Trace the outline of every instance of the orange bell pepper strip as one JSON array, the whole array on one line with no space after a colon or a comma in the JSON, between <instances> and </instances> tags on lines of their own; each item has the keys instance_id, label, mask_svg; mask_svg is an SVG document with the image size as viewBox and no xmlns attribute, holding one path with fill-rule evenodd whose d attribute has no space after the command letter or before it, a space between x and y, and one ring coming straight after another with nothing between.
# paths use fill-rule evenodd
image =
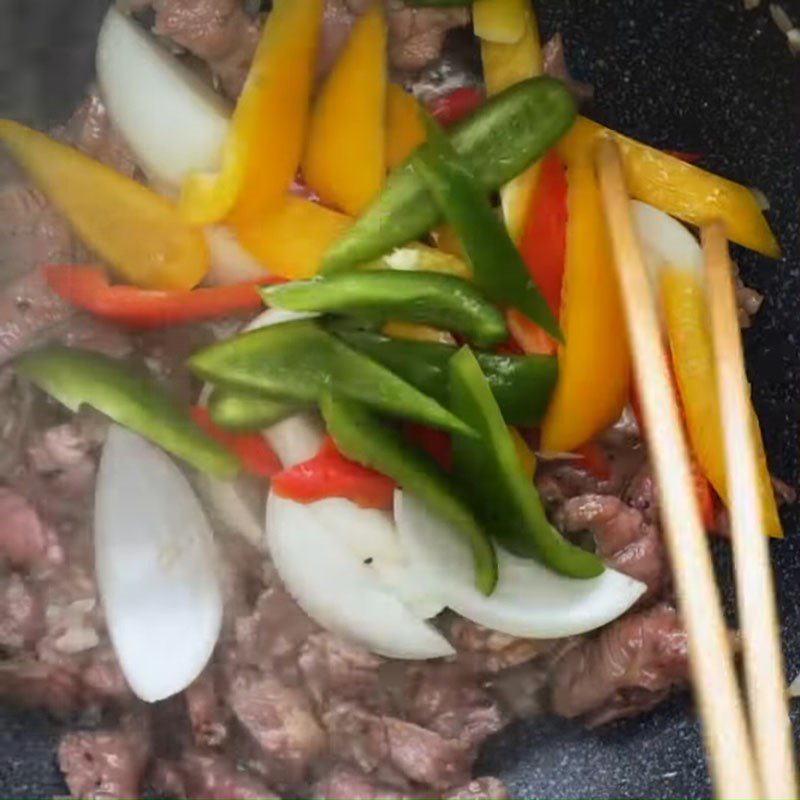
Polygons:
<instances>
[{"instance_id":1,"label":"orange bell pepper strip","mask_svg":"<svg viewBox=\"0 0 800 800\"><path fill-rule=\"evenodd\" d=\"M211 420L208 409L196 406L191 409L191 416L194 422L210 436L239 459L243 470L249 474L261 478L271 478L281 471L281 462L260 433L233 433L220 428Z\"/></svg>"},{"instance_id":2,"label":"orange bell pepper strip","mask_svg":"<svg viewBox=\"0 0 800 800\"><path fill-rule=\"evenodd\" d=\"M106 320L135 329L153 329L261 309L263 304L257 290L258 284L275 282L275 278L265 277L262 281L186 291L165 291L141 289L126 285L111 285L102 269L94 266L70 265L44 265L40 268L49 286L62 298L76 306Z\"/></svg>"},{"instance_id":3,"label":"orange bell pepper strip","mask_svg":"<svg viewBox=\"0 0 800 800\"><path fill-rule=\"evenodd\" d=\"M720 411L715 375L716 369L710 337L705 290L699 271L669 265L660 271L660 295L687 431L694 455L702 471L724 503L728 501L725 473L725 460ZM783 534L756 414L751 408L751 418L758 459L758 493L762 504L767 534L779 539Z\"/></svg>"},{"instance_id":4,"label":"orange bell pepper strip","mask_svg":"<svg viewBox=\"0 0 800 800\"><path fill-rule=\"evenodd\" d=\"M279 496L306 504L333 497L345 498L364 508L392 510L396 484L392 479L348 459L342 455L331 438L327 436L318 454L308 460L276 474L271 480L271 488Z\"/></svg>"},{"instance_id":5,"label":"orange bell pepper strip","mask_svg":"<svg viewBox=\"0 0 800 800\"><path fill-rule=\"evenodd\" d=\"M472 7L476 33L480 38L484 77L488 95L492 96L520 81L543 74L543 58L537 23L531 4L525 0L481 0ZM538 181L539 167L537 162L501 189L501 196L504 218L511 237L516 243L520 240L527 213Z\"/></svg>"},{"instance_id":6,"label":"orange bell pepper strip","mask_svg":"<svg viewBox=\"0 0 800 800\"><path fill-rule=\"evenodd\" d=\"M719 219L724 223L728 237L738 244L774 258L780 257L780 248L754 196L748 188L703 170L665 153L642 144L580 116L559 144L559 151L568 163L590 151L599 137L612 137L619 146L628 189L633 198L646 202L687 223L699 226Z\"/></svg>"},{"instance_id":7,"label":"orange bell pepper strip","mask_svg":"<svg viewBox=\"0 0 800 800\"><path fill-rule=\"evenodd\" d=\"M186 291L196 285L208 271L209 256L202 232L185 224L174 205L146 187L72 148L13 121L0 120L0 141L41 190L70 223L84 244L103 259L117 275L128 282L144 288Z\"/></svg>"},{"instance_id":8,"label":"orange bell pepper strip","mask_svg":"<svg viewBox=\"0 0 800 800\"><path fill-rule=\"evenodd\" d=\"M311 94L315 72L317 48L324 0L276 0L266 22L248 76L232 117L229 134L223 150L221 170L217 174L198 173L188 176L182 189L181 209L185 219L196 224L211 224L231 216L240 223L247 223L280 204L296 173L306 136Z\"/></svg>"},{"instance_id":9,"label":"orange bell pepper strip","mask_svg":"<svg viewBox=\"0 0 800 800\"><path fill-rule=\"evenodd\" d=\"M354 216L360 214L381 189L385 176L387 66L386 61L387 31L380 4L374 4L356 22L348 42L320 90L314 105L302 168L306 183L324 201Z\"/></svg>"},{"instance_id":10,"label":"orange bell pepper strip","mask_svg":"<svg viewBox=\"0 0 800 800\"><path fill-rule=\"evenodd\" d=\"M559 380L542 426L541 449L548 452L572 452L617 420L627 402L630 378L630 356L601 200L592 161L586 158L569 164L567 170L568 192L568 212L565 271L560 321L566 344L558 348Z\"/></svg>"},{"instance_id":11,"label":"orange bell pepper strip","mask_svg":"<svg viewBox=\"0 0 800 800\"><path fill-rule=\"evenodd\" d=\"M420 105L414 96L407 92L399 85L391 83L387 86L386 105L386 146L385 157L387 170L391 170L400 165L410 154L413 150L424 142L426 137L425 130L420 118Z\"/></svg>"},{"instance_id":12,"label":"orange bell pepper strip","mask_svg":"<svg viewBox=\"0 0 800 800\"><path fill-rule=\"evenodd\" d=\"M303 279L312 277L317 274L323 256L333 242L337 240L352 223L352 218L314 202L296 196L287 196L279 208L262 216L252 224L234 226L240 244L273 273L289 279Z\"/></svg>"}]
</instances>

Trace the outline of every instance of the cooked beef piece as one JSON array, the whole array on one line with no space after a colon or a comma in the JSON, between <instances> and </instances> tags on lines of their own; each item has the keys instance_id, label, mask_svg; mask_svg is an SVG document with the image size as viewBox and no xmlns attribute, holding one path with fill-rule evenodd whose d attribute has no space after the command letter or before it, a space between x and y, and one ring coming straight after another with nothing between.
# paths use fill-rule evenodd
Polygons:
<instances>
[{"instance_id":1,"label":"cooked beef piece","mask_svg":"<svg viewBox=\"0 0 800 800\"><path fill-rule=\"evenodd\" d=\"M570 650L554 665L551 700L553 710L559 715L570 718L581 717L588 726L595 726L617 719L632 716L652 708L665 698L671 689L687 686L689 679L688 650L687 637L674 608L666 604L660 604L646 610L631 613L607 626L596 634L582 639L579 645Z\"/></svg>"},{"instance_id":2,"label":"cooked beef piece","mask_svg":"<svg viewBox=\"0 0 800 800\"><path fill-rule=\"evenodd\" d=\"M589 84L577 81L572 77L566 64L564 44L561 34L557 33L546 42L543 49L543 64L545 74L558 78L564 82L579 105L593 100L594 88Z\"/></svg>"},{"instance_id":3,"label":"cooked beef piece","mask_svg":"<svg viewBox=\"0 0 800 800\"><path fill-rule=\"evenodd\" d=\"M55 530L43 521L36 509L19 492L0 486L0 561L16 568L29 570L63 562L63 553Z\"/></svg>"},{"instance_id":4,"label":"cooked beef piece","mask_svg":"<svg viewBox=\"0 0 800 800\"><path fill-rule=\"evenodd\" d=\"M0 647L8 651L19 651L30 648L41 635L44 629L44 602L38 589L31 582L25 581L21 575L16 572L0 577Z\"/></svg>"},{"instance_id":5,"label":"cooked beef piece","mask_svg":"<svg viewBox=\"0 0 800 800\"><path fill-rule=\"evenodd\" d=\"M85 706L86 698L84 688L79 675L72 670L56 665L42 663L28 659L20 660L0 661L0 701L7 705L35 708L45 710L58 717L65 717L81 710Z\"/></svg>"},{"instance_id":6,"label":"cooked beef piece","mask_svg":"<svg viewBox=\"0 0 800 800\"><path fill-rule=\"evenodd\" d=\"M109 644L102 644L92 650L87 661L81 671L81 679L87 695L103 705L110 704L118 705L131 702L134 696L126 680L113 650Z\"/></svg>"},{"instance_id":7,"label":"cooked beef piece","mask_svg":"<svg viewBox=\"0 0 800 800\"><path fill-rule=\"evenodd\" d=\"M158 795L176 798L191 798L195 800L277 800L278 796L258 777L248 770L237 766L235 762L223 754L198 749L185 752L177 762L159 761L154 768L151 780Z\"/></svg>"},{"instance_id":8,"label":"cooked beef piece","mask_svg":"<svg viewBox=\"0 0 800 800\"><path fill-rule=\"evenodd\" d=\"M309 768L324 752L326 743L324 733L310 706L307 696L299 690L285 686L272 675L250 675L243 673L235 677L230 688L229 701L234 713L239 721L260 747L270 775L276 776L276 783L291 786L300 785L305 778Z\"/></svg>"},{"instance_id":9,"label":"cooked beef piece","mask_svg":"<svg viewBox=\"0 0 800 800\"><path fill-rule=\"evenodd\" d=\"M229 712L224 706L217 687L214 668L210 666L186 689L184 694L189 718L195 743L199 746L218 747L225 741L228 735L228 724Z\"/></svg>"},{"instance_id":10,"label":"cooked beef piece","mask_svg":"<svg viewBox=\"0 0 800 800\"><path fill-rule=\"evenodd\" d=\"M648 604L665 592L670 582L667 555L657 526L645 519L640 511L627 505L616 496L585 495L567 500L559 515L561 527L567 534L586 530L594 536L598 555L610 567L646 583L648 590L639 601L640 605Z\"/></svg>"},{"instance_id":11,"label":"cooked beef piece","mask_svg":"<svg viewBox=\"0 0 800 800\"><path fill-rule=\"evenodd\" d=\"M336 765L313 785L311 791L311 797L321 800L405 800L414 796L387 784L377 782L364 772L344 766Z\"/></svg>"},{"instance_id":12,"label":"cooked beef piece","mask_svg":"<svg viewBox=\"0 0 800 800\"><path fill-rule=\"evenodd\" d=\"M483 777L470 781L468 784L448 790L443 796L443 800L506 800L509 796L506 787L499 779L491 777Z\"/></svg>"},{"instance_id":13,"label":"cooked beef piece","mask_svg":"<svg viewBox=\"0 0 800 800\"><path fill-rule=\"evenodd\" d=\"M323 723L328 733L330 751L335 757L357 767L365 773L372 775L379 771L388 757L388 743L384 721L380 716L364 709L355 703L342 702L333 706L323 717Z\"/></svg>"},{"instance_id":14,"label":"cooked beef piece","mask_svg":"<svg viewBox=\"0 0 800 800\"><path fill-rule=\"evenodd\" d=\"M440 56L446 35L451 29L467 25L470 21L470 13L466 7L442 8L410 8L401 0L386 0L388 26L389 30L389 53L392 66L396 69L404 71L418 71Z\"/></svg>"},{"instance_id":15,"label":"cooked beef piece","mask_svg":"<svg viewBox=\"0 0 800 800\"><path fill-rule=\"evenodd\" d=\"M381 705L382 690L379 684L379 669L383 660L329 633L320 633L310 636L299 652L299 665L308 690L319 708L324 708L340 700L354 700L372 708Z\"/></svg>"},{"instance_id":16,"label":"cooked beef piece","mask_svg":"<svg viewBox=\"0 0 800 800\"><path fill-rule=\"evenodd\" d=\"M124 719L119 729L68 733L62 739L58 748L58 760L66 782L73 797L91 799L119 798L124 799L138 796L142 777L149 753L149 739L142 719L131 717Z\"/></svg>"},{"instance_id":17,"label":"cooked beef piece","mask_svg":"<svg viewBox=\"0 0 800 800\"><path fill-rule=\"evenodd\" d=\"M456 616L450 620L448 637L455 648L459 651L458 660L460 664L479 673L495 673L531 661L551 647L551 641L515 638L509 635L488 629L478 624Z\"/></svg>"},{"instance_id":18,"label":"cooked beef piece","mask_svg":"<svg viewBox=\"0 0 800 800\"><path fill-rule=\"evenodd\" d=\"M477 748L485 739L502 729L507 720L496 699L482 688L475 674L466 671L457 664L432 663L413 668L406 714L411 721L432 730L447 739L457 740L469 747Z\"/></svg>"}]
</instances>

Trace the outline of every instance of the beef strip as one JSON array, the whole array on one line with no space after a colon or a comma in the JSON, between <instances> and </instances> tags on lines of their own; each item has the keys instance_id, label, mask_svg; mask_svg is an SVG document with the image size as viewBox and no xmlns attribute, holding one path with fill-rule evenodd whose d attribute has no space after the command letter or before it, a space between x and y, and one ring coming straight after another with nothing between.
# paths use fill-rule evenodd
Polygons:
<instances>
[{"instance_id":1,"label":"beef strip","mask_svg":"<svg viewBox=\"0 0 800 800\"><path fill-rule=\"evenodd\" d=\"M375 780L365 773L347 766L337 765L331 769L312 786L310 796L319 800L405 800L414 796L412 794L392 786Z\"/></svg>"},{"instance_id":2,"label":"beef strip","mask_svg":"<svg viewBox=\"0 0 800 800\"><path fill-rule=\"evenodd\" d=\"M664 699L671 690L688 685L689 674L687 637L674 608L666 604L659 604L646 610L631 613L607 626L596 634L582 639L578 645L567 652L553 667L551 702L554 712L568 718L580 717L591 727L647 711Z\"/></svg>"},{"instance_id":3,"label":"beef strip","mask_svg":"<svg viewBox=\"0 0 800 800\"><path fill-rule=\"evenodd\" d=\"M44 627L44 603L40 593L32 583L26 581L18 572L0 577L0 647L8 651L18 651L30 648L42 634Z\"/></svg>"},{"instance_id":4,"label":"beef strip","mask_svg":"<svg viewBox=\"0 0 800 800\"><path fill-rule=\"evenodd\" d=\"M586 530L593 535L597 549L597 554L608 566L645 583L648 591L639 600L639 605L646 605L661 595L668 589L670 581L668 560L659 530L653 521L647 521L641 511L626 504L616 496L584 495L567 500L559 515L560 526L567 534Z\"/></svg>"},{"instance_id":5,"label":"beef strip","mask_svg":"<svg viewBox=\"0 0 800 800\"><path fill-rule=\"evenodd\" d=\"M443 796L443 800L505 800L509 797L508 792L504 784L499 779L491 777L483 777L470 781L468 784L448 790Z\"/></svg>"},{"instance_id":6,"label":"beef strip","mask_svg":"<svg viewBox=\"0 0 800 800\"><path fill-rule=\"evenodd\" d=\"M225 707L219 692L214 668L210 666L188 687L184 693L189 721L192 729L195 744L201 747L217 747L223 744L228 736L228 724L229 712Z\"/></svg>"},{"instance_id":7,"label":"beef strip","mask_svg":"<svg viewBox=\"0 0 800 800\"><path fill-rule=\"evenodd\" d=\"M13 567L28 570L63 561L63 553L55 530L43 520L37 511L22 494L10 488L0 487L0 561Z\"/></svg>"},{"instance_id":8,"label":"beef strip","mask_svg":"<svg viewBox=\"0 0 800 800\"><path fill-rule=\"evenodd\" d=\"M578 81L573 78L567 66L563 38L561 34L557 33L546 42L542 51L544 72L563 81L579 105L587 103L592 100L594 93L593 87L589 84Z\"/></svg>"}]
</instances>

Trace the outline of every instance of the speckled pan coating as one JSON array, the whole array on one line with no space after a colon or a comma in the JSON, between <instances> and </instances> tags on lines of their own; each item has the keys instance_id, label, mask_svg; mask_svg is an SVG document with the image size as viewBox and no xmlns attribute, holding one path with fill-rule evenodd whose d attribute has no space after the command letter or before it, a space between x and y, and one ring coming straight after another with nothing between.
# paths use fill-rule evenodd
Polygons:
<instances>
[{"instance_id":1,"label":"speckled pan coating","mask_svg":"<svg viewBox=\"0 0 800 800\"><path fill-rule=\"evenodd\" d=\"M784 248L784 258L778 265L750 254L736 254L747 282L767 295L763 308L747 338L748 367L774 473L795 486L798 478L798 418L800 414L800 260L798 225L800 214L800 69L764 7L745 13L741 0L542 0L537 4L544 33L563 31L570 63L577 77L595 84L597 103L590 113L604 122L659 146L706 153L705 166L765 191L773 206L770 215ZM482 771L502 774L515 797L542 798L708 797L709 789L697 726L686 699L677 698L641 719L589 733L566 721L536 719L511 728L488 745L480 763ZM90 51L103 0L8 0L0 4L0 116L15 115L40 124L56 119L76 102L78 89L90 77ZM0 797L45 797L65 791L54 764L54 730L38 715L0 717ZM774 544L789 674L800 671L800 516L796 510L785 515L788 540ZM787 10L800 24L800 0L782 0ZM716 546L723 576L730 571L725 545ZM800 721L800 708L792 713L796 726Z\"/></svg>"}]
</instances>

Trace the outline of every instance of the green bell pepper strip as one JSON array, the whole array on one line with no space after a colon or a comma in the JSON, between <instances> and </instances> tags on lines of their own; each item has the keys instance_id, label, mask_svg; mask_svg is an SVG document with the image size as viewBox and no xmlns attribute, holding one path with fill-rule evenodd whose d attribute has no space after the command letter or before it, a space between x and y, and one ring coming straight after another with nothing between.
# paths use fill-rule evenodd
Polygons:
<instances>
[{"instance_id":1,"label":"green bell pepper strip","mask_svg":"<svg viewBox=\"0 0 800 800\"><path fill-rule=\"evenodd\" d=\"M558 372L557 360L553 357L512 355L477 352L476 357L500 408L506 423L510 425L533 426L541 421L556 383ZM426 394L445 404L449 404L447 369L451 357L457 352L456 348L443 344L394 339L376 333L354 330L332 324L327 327L348 345L381 364Z\"/></svg>"},{"instance_id":2,"label":"green bell pepper strip","mask_svg":"<svg viewBox=\"0 0 800 800\"><path fill-rule=\"evenodd\" d=\"M341 453L349 459L392 478L401 487L417 497L452 525L470 544L474 558L476 588L488 596L493 590L497 581L497 564L494 549L488 537L460 495L458 489L438 464L425 452L416 448L397 431L385 425L363 404L326 391L322 395L320 408L329 433Z\"/></svg>"},{"instance_id":3,"label":"green bell pepper strip","mask_svg":"<svg viewBox=\"0 0 800 800\"><path fill-rule=\"evenodd\" d=\"M85 404L93 407L121 425L134 431L201 471L223 478L232 478L239 470L239 460L204 432L191 419L187 410L178 405L151 379L133 374L129 367L107 356L93 352L53 345L26 353L17 358L14 363L15 370L75 413Z\"/></svg>"},{"instance_id":4,"label":"green bell pepper strip","mask_svg":"<svg viewBox=\"0 0 800 800\"><path fill-rule=\"evenodd\" d=\"M456 277L430 272L378 271L360 271L282 284L258 290L266 304L292 310L354 315L373 321L398 320L431 325L455 333L479 346L490 346L506 341L508 334L503 314L471 283Z\"/></svg>"},{"instance_id":5,"label":"green bell pepper strip","mask_svg":"<svg viewBox=\"0 0 800 800\"><path fill-rule=\"evenodd\" d=\"M487 101L471 116L450 129L450 141L481 188L487 192L499 189L546 153L573 124L577 111L571 95L560 81L547 77L536 77L515 84ZM322 262L322 271L329 272L351 268L367 263L410 241L423 235L441 220L441 212L408 159L391 173L382 192L358 220L329 249Z\"/></svg>"},{"instance_id":6,"label":"green bell pepper strip","mask_svg":"<svg viewBox=\"0 0 800 800\"><path fill-rule=\"evenodd\" d=\"M585 579L598 576L604 569L602 562L595 555L569 543L548 521L536 489L522 469L511 437L477 361L469 348L464 347L450 360L450 381L451 407L480 433L480 439L453 436L453 463L456 476L464 482L478 517L495 538L507 549L523 557L535 558L562 575Z\"/></svg>"},{"instance_id":7,"label":"green bell pepper strip","mask_svg":"<svg viewBox=\"0 0 800 800\"><path fill-rule=\"evenodd\" d=\"M495 214L482 190L468 169L460 159L443 131L433 119L423 115L428 137L426 143L415 151L411 158L413 166L459 237L466 257L472 268L475 283L496 301L518 309L558 341L563 341L558 324L546 301L532 280L524 262L500 218Z\"/></svg>"},{"instance_id":8,"label":"green bell pepper strip","mask_svg":"<svg viewBox=\"0 0 800 800\"><path fill-rule=\"evenodd\" d=\"M300 405L316 405L324 389L331 388L346 396L359 400L387 414L413 420L434 427L468 436L473 432L453 414L435 400L427 396L379 364L348 347L310 319L275 325L250 332L211 346L194 354L188 361L189 369L203 379L229 388L261 393L272 399Z\"/></svg>"},{"instance_id":9,"label":"green bell pepper strip","mask_svg":"<svg viewBox=\"0 0 800 800\"><path fill-rule=\"evenodd\" d=\"M269 427L286 418L302 408L302 406L244 391L215 388L208 401L208 410L212 421L221 428L237 431L254 431Z\"/></svg>"}]
</instances>

